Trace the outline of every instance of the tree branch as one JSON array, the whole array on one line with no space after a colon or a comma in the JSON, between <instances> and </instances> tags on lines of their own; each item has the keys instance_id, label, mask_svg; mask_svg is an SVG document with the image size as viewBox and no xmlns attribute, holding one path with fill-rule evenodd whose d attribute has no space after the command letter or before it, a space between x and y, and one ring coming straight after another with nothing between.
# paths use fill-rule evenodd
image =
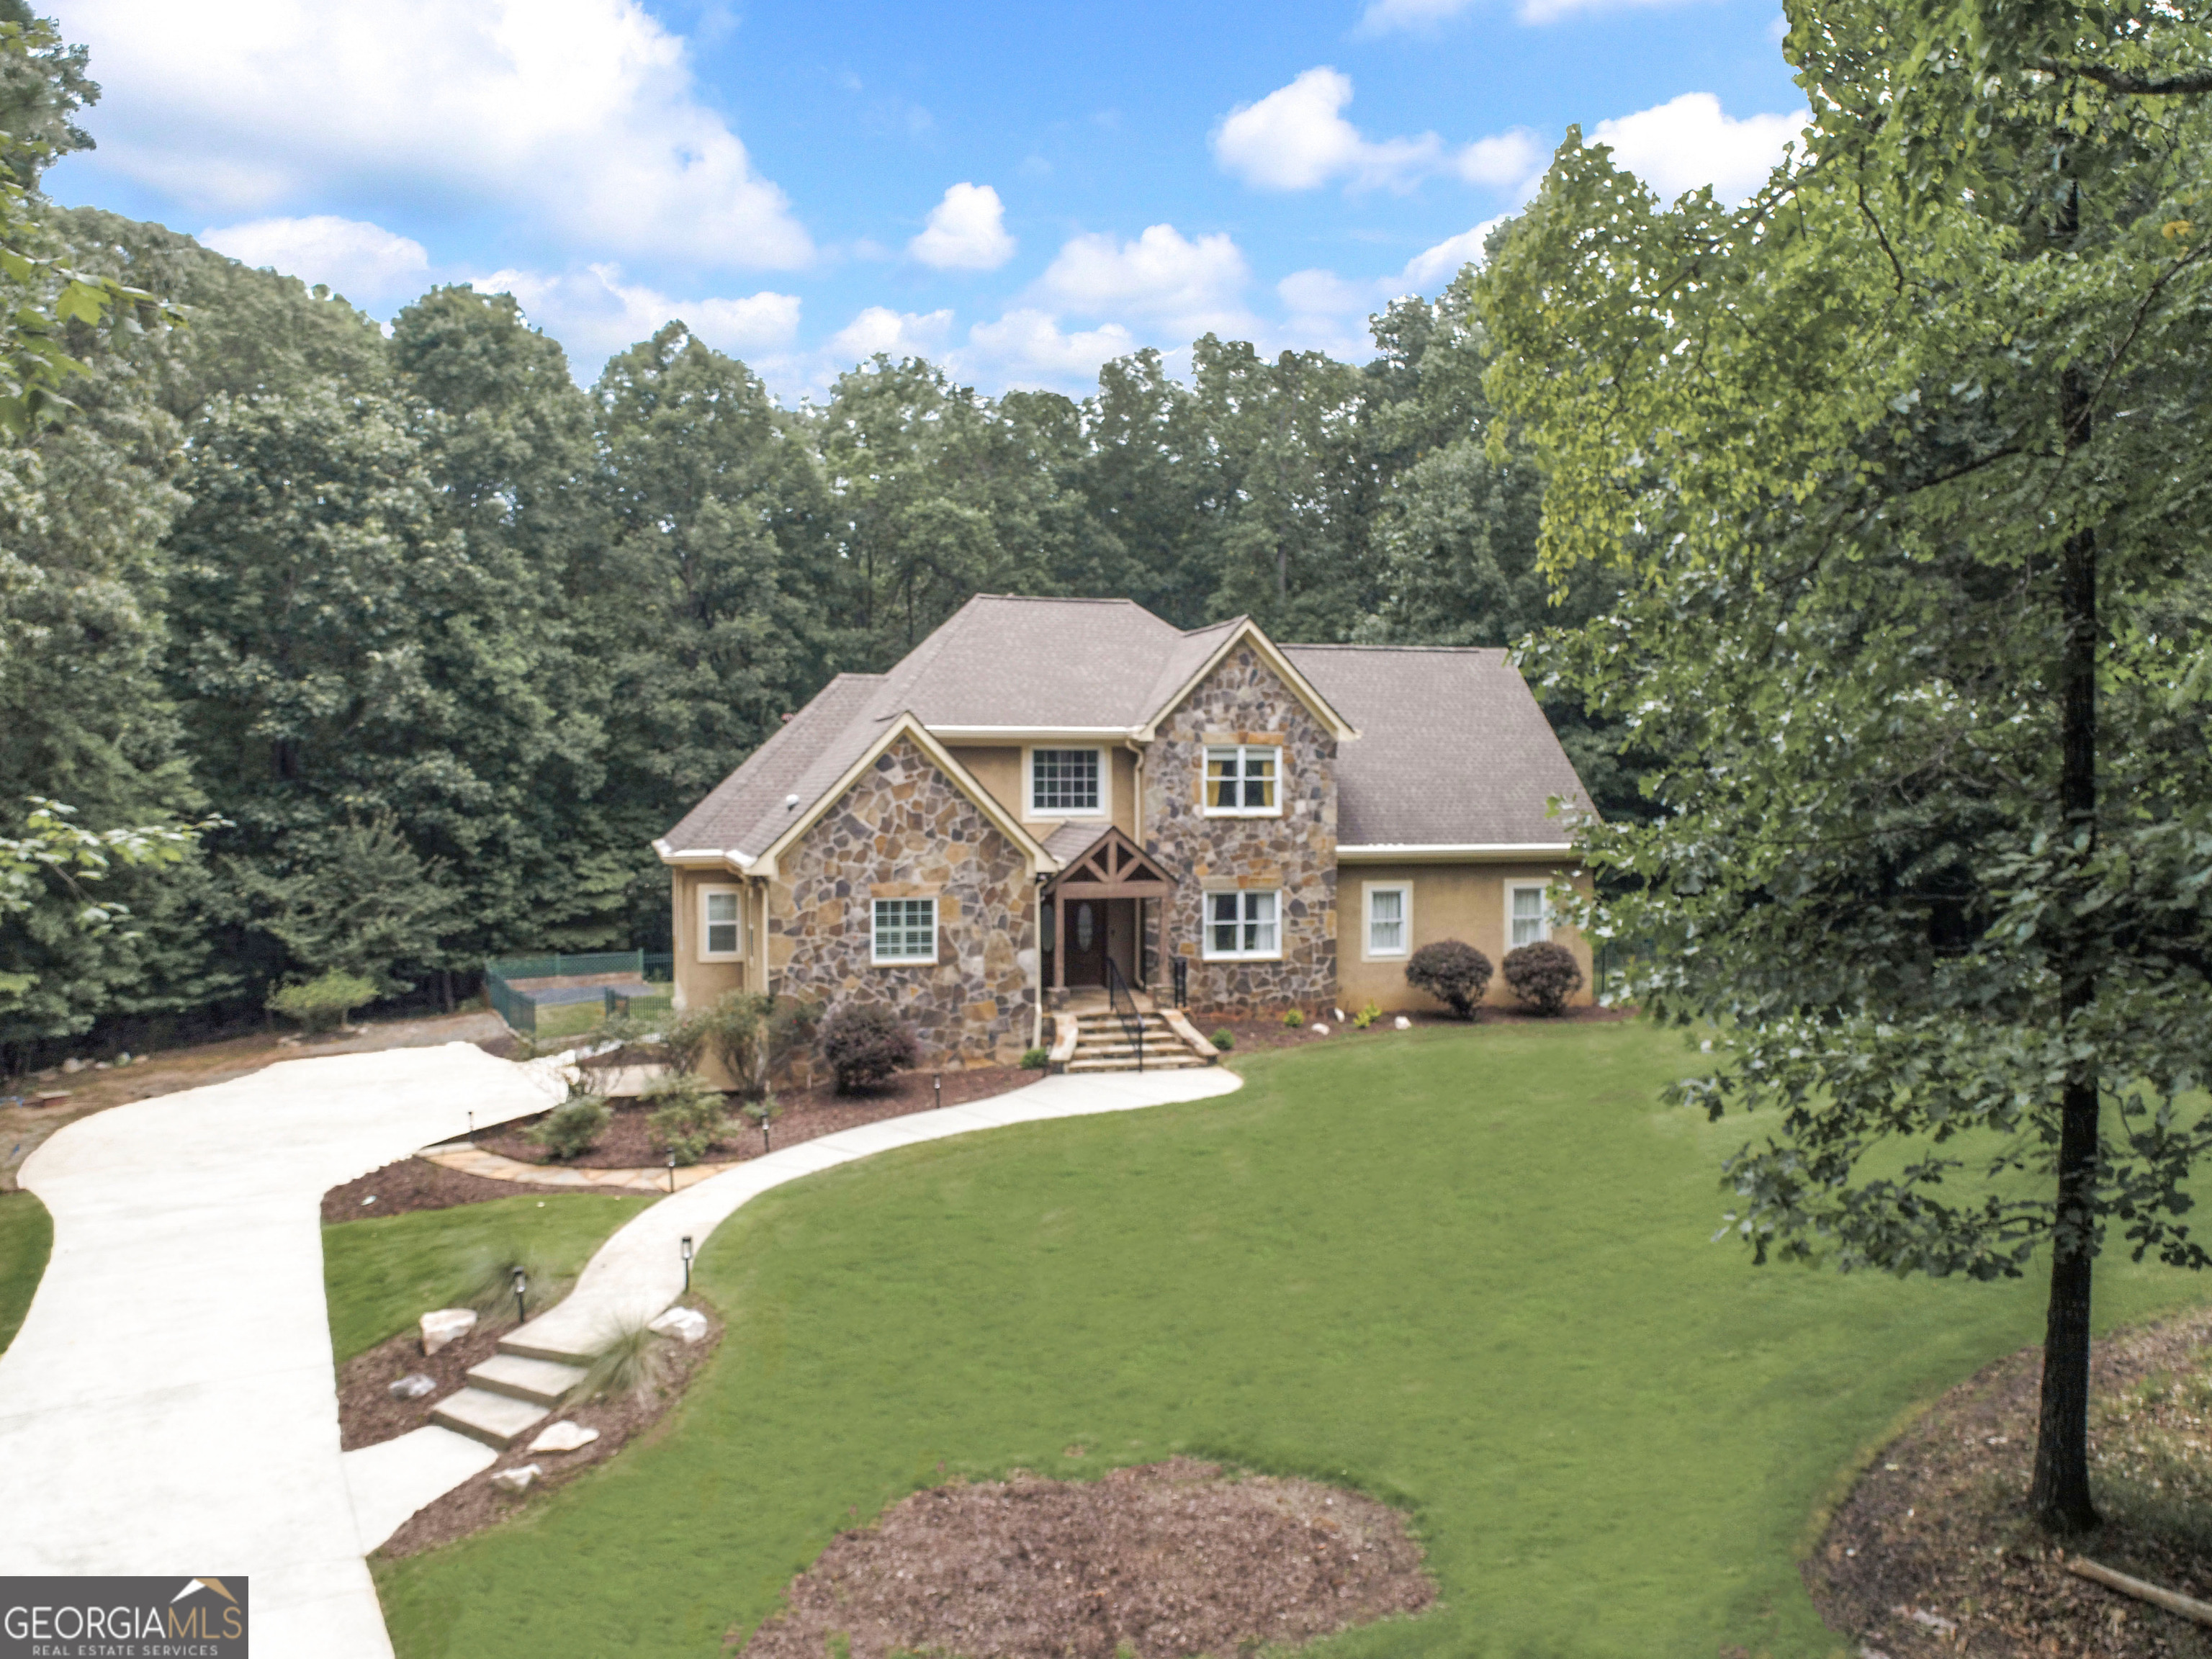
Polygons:
<instances>
[{"instance_id":1,"label":"tree branch","mask_svg":"<svg viewBox=\"0 0 2212 1659\"><path fill-rule=\"evenodd\" d=\"M2212 69L2166 76L2146 76L2094 64L2051 59L2039 59L2032 64L2033 68L2057 76L2072 75L2092 80L2114 92L2126 94L2151 96L2193 95L2212 93Z\"/></svg>"}]
</instances>

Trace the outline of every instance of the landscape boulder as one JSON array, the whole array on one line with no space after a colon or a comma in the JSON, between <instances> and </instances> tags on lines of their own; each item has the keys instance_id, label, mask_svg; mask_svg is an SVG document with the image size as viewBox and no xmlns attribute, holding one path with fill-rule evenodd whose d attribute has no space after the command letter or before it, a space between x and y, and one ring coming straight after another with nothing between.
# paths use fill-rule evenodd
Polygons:
<instances>
[{"instance_id":1,"label":"landscape boulder","mask_svg":"<svg viewBox=\"0 0 2212 1659\"><path fill-rule=\"evenodd\" d=\"M496 1472L490 1476L490 1484L497 1490L512 1494L520 1494L542 1472L536 1464L528 1464Z\"/></svg>"},{"instance_id":2,"label":"landscape boulder","mask_svg":"<svg viewBox=\"0 0 2212 1659\"><path fill-rule=\"evenodd\" d=\"M648 1328L658 1334L678 1338L689 1346L701 1340L708 1334L708 1322L705 1316L696 1310L676 1305L669 1309L650 1322Z\"/></svg>"},{"instance_id":3,"label":"landscape boulder","mask_svg":"<svg viewBox=\"0 0 2212 1659\"><path fill-rule=\"evenodd\" d=\"M427 1374L412 1373L398 1379L389 1385L389 1392L393 1400L411 1401L419 1399L434 1391L438 1386L436 1381Z\"/></svg>"},{"instance_id":4,"label":"landscape boulder","mask_svg":"<svg viewBox=\"0 0 2212 1659\"><path fill-rule=\"evenodd\" d=\"M1411 1018L1401 1014L1395 1018L1395 1029L1401 1030L1411 1030L1412 1024Z\"/></svg>"},{"instance_id":5,"label":"landscape boulder","mask_svg":"<svg viewBox=\"0 0 2212 1659\"><path fill-rule=\"evenodd\" d=\"M474 1310L465 1309L447 1309L431 1311L421 1316L420 1323L423 1353L427 1356L434 1355L449 1344L467 1334L477 1324L478 1316Z\"/></svg>"},{"instance_id":6,"label":"landscape boulder","mask_svg":"<svg viewBox=\"0 0 2212 1659\"><path fill-rule=\"evenodd\" d=\"M530 1453L572 1451L591 1443L599 1437L600 1432L597 1428L586 1427L567 1419L551 1425L538 1435L526 1449Z\"/></svg>"}]
</instances>

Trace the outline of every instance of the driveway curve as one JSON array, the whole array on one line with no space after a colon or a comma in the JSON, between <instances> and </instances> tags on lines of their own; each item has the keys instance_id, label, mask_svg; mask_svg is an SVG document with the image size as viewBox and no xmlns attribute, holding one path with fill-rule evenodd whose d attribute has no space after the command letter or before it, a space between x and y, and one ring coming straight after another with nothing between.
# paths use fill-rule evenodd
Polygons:
<instances>
[{"instance_id":1,"label":"driveway curve","mask_svg":"<svg viewBox=\"0 0 2212 1659\"><path fill-rule=\"evenodd\" d=\"M343 1472L322 1265L319 1201L328 1188L464 1132L471 1111L480 1127L544 1110L566 1087L550 1066L518 1067L465 1043L287 1061L240 1079L111 1109L70 1124L35 1151L19 1176L53 1215L53 1253L24 1325L0 1361L0 1575L241 1575L250 1578L255 1650L272 1659L389 1659L391 1651Z\"/></svg>"}]
</instances>

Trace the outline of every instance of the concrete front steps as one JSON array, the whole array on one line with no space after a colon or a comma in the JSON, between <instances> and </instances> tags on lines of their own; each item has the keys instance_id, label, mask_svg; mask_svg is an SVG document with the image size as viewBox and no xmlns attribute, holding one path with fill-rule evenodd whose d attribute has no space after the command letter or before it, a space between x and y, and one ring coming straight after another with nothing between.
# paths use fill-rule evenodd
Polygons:
<instances>
[{"instance_id":1,"label":"concrete front steps","mask_svg":"<svg viewBox=\"0 0 2212 1659\"><path fill-rule=\"evenodd\" d=\"M1139 1066L1139 1050L1122 1019L1110 1013L1084 1012L1074 1016L1075 1042L1063 1065L1068 1073L1136 1071ZM1176 1024L1188 1024L1170 1015L1148 1011L1139 1016L1143 1029L1142 1062L1146 1072L1196 1068L1212 1063L1212 1054L1195 1052L1190 1038L1176 1029ZM1064 1021L1071 1017L1062 1013L1054 1018Z\"/></svg>"},{"instance_id":2,"label":"concrete front steps","mask_svg":"<svg viewBox=\"0 0 2212 1659\"><path fill-rule=\"evenodd\" d=\"M503 1339L499 1353L468 1370L470 1385L440 1402L431 1413L432 1422L500 1449L505 1449L556 1411L586 1375L585 1366L511 1350Z\"/></svg>"}]
</instances>

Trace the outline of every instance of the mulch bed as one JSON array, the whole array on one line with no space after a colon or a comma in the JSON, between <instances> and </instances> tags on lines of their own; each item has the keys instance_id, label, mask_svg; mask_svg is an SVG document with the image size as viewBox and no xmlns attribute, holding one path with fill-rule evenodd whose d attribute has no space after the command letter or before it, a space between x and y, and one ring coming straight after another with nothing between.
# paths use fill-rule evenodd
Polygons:
<instances>
[{"instance_id":1,"label":"mulch bed","mask_svg":"<svg viewBox=\"0 0 2212 1659\"><path fill-rule=\"evenodd\" d=\"M1188 1018L1203 1039L1226 1027L1236 1042L1231 1053L1272 1050L1346 1037L1370 1040L1395 1035L1395 1014L1384 1014L1365 1031L1334 1020L1333 1009L1322 1012L1322 1021L1330 1027L1328 1038L1316 1037L1310 1024L1297 1028L1285 1026L1279 1019L1224 1019L1190 1011ZM1413 1012L1405 1014L1415 1027L1438 1025L1466 1030L1472 1025L1531 1023L1555 1024L1613 1023L1633 1017L1633 1009L1591 1006L1571 1006L1556 1018L1536 1015L1517 1006L1485 1006L1475 1022L1464 1022L1446 1012Z\"/></svg>"},{"instance_id":2,"label":"mulch bed","mask_svg":"<svg viewBox=\"0 0 2212 1659\"><path fill-rule=\"evenodd\" d=\"M2059 1546L2041 1534L2026 1508L2036 1435L2041 1349L2028 1349L1996 1363L1952 1390L1877 1457L1836 1515L1803 1575L1815 1603L1832 1628L1857 1635L1866 1653L1896 1659L1960 1656L2079 1655L2115 1659L2212 1656L2212 1632L2071 1575L2063 1565L2068 1552L2201 1600L2212 1594L2212 1311L2102 1340L2094 1350L2091 1443L2094 1490L2106 1523L2092 1535Z\"/></svg>"},{"instance_id":3,"label":"mulch bed","mask_svg":"<svg viewBox=\"0 0 2212 1659\"><path fill-rule=\"evenodd\" d=\"M662 1372L652 1391L573 1405L549 1416L489 1467L410 1517L379 1552L386 1557L404 1557L441 1547L518 1513L590 1467L605 1461L660 1419L719 1346L724 1329L720 1316L696 1297L684 1298L709 1319L709 1333L695 1345L660 1339ZM480 1324L465 1338L426 1358L416 1333L404 1333L344 1364L338 1373L342 1447L348 1450L386 1441L428 1424L432 1408L465 1382L465 1370L491 1357L513 1320ZM599 1430L599 1439L573 1452L530 1454L528 1442L552 1423L565 1420ZM511 1496L491 1486L489 1478L501 1469L535 1463L542 1473L523 1493ZM414 1371L428 1374L440 1386L417 1401L393 1401L388 1384Z\"/></svg>"},{"instance_id":4,"label":"mulch bed","mask_svg":"<svg viewBox=\"0 0 2212 1659\"><path fill-rule=\"evenodd\" d=\"M502 1181L451 1170L416 1157L388 1165L327 1191L322 1200L322 1219L326 1223L347 1222L374 1217L452 1207L489 1200L528 1195L570 1194L579 1188Z\"/></svg>"},{"instance_id":5,"label":"mulch bed","mask_svg":"<svg viewBox=\"0 0 2212 1659\"><path fill-rule=\"evenodd\" d=\"M988 1067L933 1073L925 1070L902 1073L875 1088L842 1097L829 1086L778 1093L779 1112L768 1130L771 1151L882 1119L994 1097L1038 1081L1043 1073L1012 1067ZM667 1156L650 1134L650 1109L633 1103L610 1103L614 1115L605 1133L591 1151L572 1161L573 1167L607 1169L656 1166ZM550 1164L544 1148L523 1133L543 1117L513 1121L476 1136L477 1146L525 1163ZM763 1133L747 1119L736 1117L739 1127L706 1154L706 1162L738 1161L763 1155ZM943 1082L941 1100L932 1083L940 1075ZM735 1118L740 1103L732 1096L730 1107Z\"/></svg>"},{"instance_id":6,"label":"mulch bed","mask_svg":"<svg viewBox=\"0 0 2212 1659\"><path fill-rule=\"evenodd\" d=\"M1248 1655L1267 1644L1299 1644L1349 1626L1422 1611L1437 1595L1399 1514L1369 1497L1302 1480L1227 1475L1216 1465L1180 1459L1112 1472L1095 1482L1056 1482L1018 1472L1003 1482L955 1484L918 1493L894 1506L872 1527L841 1534L788 1590L788 1608L763 1625L742 1650L746 1659L819 1659L827 1652L871 1659L911 1652L958 1654L962 1659L1117 1659Z\"/></svg>"}]
</instances>

